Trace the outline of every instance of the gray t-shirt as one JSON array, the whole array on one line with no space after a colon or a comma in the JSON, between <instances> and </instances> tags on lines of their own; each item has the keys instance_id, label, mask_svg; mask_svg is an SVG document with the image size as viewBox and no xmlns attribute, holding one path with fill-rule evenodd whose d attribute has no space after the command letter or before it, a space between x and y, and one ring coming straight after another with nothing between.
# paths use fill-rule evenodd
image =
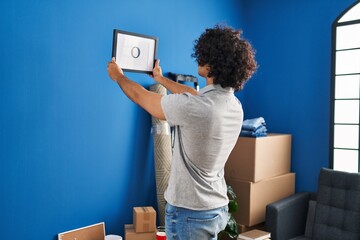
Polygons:
<instances>
[{"instance_id":1,"label":"gray t-shirt","mask_svg":"<svg viewBox=\"0 0 360 240\"><path fill-rule=\"evenodd\" d=\"M209 85L199 91L199 95L195 96L188 93L180 94L173 94L162 97L161 103L166 119L171 126L175 126L174 137L173 157L171 164L171 170L167 189L165 193L165 198L167 202L174 206L187 208L194 210L209 210L228 205L227 188L224 177L224 167L229 155L234 147L240 133L243 119L243 112L241 104L235 96L232 88L223 88L219 85Z\"/></svg>"}]
</instances>

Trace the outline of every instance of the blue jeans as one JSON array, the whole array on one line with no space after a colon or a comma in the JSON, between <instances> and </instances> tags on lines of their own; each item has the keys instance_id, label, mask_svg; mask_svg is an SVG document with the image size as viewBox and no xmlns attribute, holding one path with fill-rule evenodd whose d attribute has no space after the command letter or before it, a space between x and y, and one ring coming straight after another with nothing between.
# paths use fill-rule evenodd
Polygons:
<instances>
[{"instance_id":1,"label":"blue jeans","mask_svg":"<svg viewBox=\"0 0 360 240\"><path fill-rule=\"evenodd\" d=\"M166 235L168 240L217 240L217 234L225 228L227 224L228 220L228 206L210 210L198 211L173 206L167 203L165 211L165 223Z\"/></svg>"}]
</instances>

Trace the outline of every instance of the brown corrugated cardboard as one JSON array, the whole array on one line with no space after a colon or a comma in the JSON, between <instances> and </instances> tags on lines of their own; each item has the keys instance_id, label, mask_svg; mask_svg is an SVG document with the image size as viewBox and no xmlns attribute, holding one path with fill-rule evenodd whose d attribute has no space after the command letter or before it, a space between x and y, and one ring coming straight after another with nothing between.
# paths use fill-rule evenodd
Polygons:
<instances>
[{"instance_id":1,"label":"brown corrugated cardboard","mask_svg":"<svg viewBox=\"0 0 360 240\"><path fill-rule=\"evenodd\" d=\"M102 222L96 224L76 229L58 234L58 240L71 240L76 239L80 240L84 239L89 240L101 240L105 239L105 226L104 222Z\"/></svg>"},{"instance_id":2,"label":"brown corrugated cardboard","mask_svg":"<svg viewBox=\"0 0 360 240\"><path fill-rule=\"evenodd\" d=\"M137 233L135 232L134 225L132 225L128 224L130 225L125 225L125 240L155 240L156 238L156 232L154 231L155 232Z\"/></svg>"},{"instance_id":3,"label":"brown corrugated cardboard","mask_svg":"<svg viewBox=\"0 0 360 240\"><path fill-rule=\"evenodd\" d=\"M265 226L264 221L263 223L257 224L253 226L251 226L251 227L239 224L237 224L238 230L238 232L239 234L245 232L255 229L257 229L265 231ZM223 234L221 237L221 240L235 240L231 238L227 235L227 234Z\"/></svg>"},{"instance_id":4,"label":"brown corrugated cardboard","mask_svg":"<svg viewBox=\"0 0 360 240\"><path fill-rule=\"evenodd\" d=\"M156 229L156 212L153 207L134 207L133 210L133 222L136 234L137 233L150 232L154 232Z\"/></svg>"},{"instance_id":5,"label":"brown corrugated cardboard","mask_svg":"<svg viewBox=\"0 0 360 240\"><path fill-rule=\"evenodd\" d=\"M225 167L225 176L229 178L237 179L246 181L257 182L264 179L276 176L290 172L291 146L291 135L283 134L270 134L266 137L253 138L251 137L239 137L237 142L229 157Z\"/></svg>"},{"instance_id":6,"label":"brown corrugated cardboard","mask_svg":"<svg viewBox=\"0 0 360 240\"><path fill-rule=\"evenodd\" d=\"M266 179L255 183L251 182L232 179L226 179L228 185L232 187L237 197L237 201L239 206L239 210L233 214L234 218L236 219L237 223L248 226L252 226L260 223L265 220L265 214L266 206L270 203L274 202L294 194L295 186L295 173L288 173L282 175Z\"/></svg>"},{"instance_id":7,"label":"brown corrugated cardboard","mask_svg":"<svg viewBox=\"0 0 360 240\"><path fill-rule=\"evenodd\" d=\"M269 232L263 231L256 229L252 230L251 230L238 235L238 239L245 240L262 240L269 239L271 235Z\"/></svg>"}]
</instances>

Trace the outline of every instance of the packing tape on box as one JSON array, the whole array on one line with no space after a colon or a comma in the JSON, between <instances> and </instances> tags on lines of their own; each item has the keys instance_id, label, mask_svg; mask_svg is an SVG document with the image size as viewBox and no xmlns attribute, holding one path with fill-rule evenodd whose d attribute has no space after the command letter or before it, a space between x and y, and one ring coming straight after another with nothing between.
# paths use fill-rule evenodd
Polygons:
<instances>
[{"instance_id":1,"label":"packing tape on box","mask_svg":"<svg viewBox=\"0 0 360 240\"><path fill-rule=\"evenodd\" d=\"M164 198L164 193L167 188L170 170L170 165L172 157L171 138L169 124L165 121L152 117L152 123L153 127L152 129L154 141L154 160L155 166L156 188L157 193L158 213L159 221L160 225L165 225L165 208L166 202ZM167 89L160 84L155 84L150 86L150 91L158 93L162 95L167 95Z\"/></svg>"}]
</instances>

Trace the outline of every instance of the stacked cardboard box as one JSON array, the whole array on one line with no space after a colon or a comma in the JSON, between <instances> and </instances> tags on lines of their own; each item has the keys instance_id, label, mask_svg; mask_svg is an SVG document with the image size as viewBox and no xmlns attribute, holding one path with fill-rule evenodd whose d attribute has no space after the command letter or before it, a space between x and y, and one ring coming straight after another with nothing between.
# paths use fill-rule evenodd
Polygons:
<instances>
[{"instance_id":1,"label":"stacked cardboard box","mask_svg":"<svg viewBox=\"0 0 360 240\"><path fill-rule=\"evenodd\" d=\"M251 230L241 234L240 233L237 239L240 240L266 240L270 239L271 234L268 232L263 231L256 229L252 230Z\"/></svg>"},{"instance_id":2,"label":"stacked cardboard box","mask_svg":"<svg viewBox=\"0 0 360 240\"><path fill-rule=\"evenodd\" d=\"M152 240L156 239L156 211L152 208L154 207L134 207L133 210L133 224L131 225L125 225L125 240Z\"/></svg>"},{"instance_id":3,"label":"stacked cardboard box","mask_svg":"<svg viewBox=\"0 0 360 240\"><path fill-rule=\"evenodd\" d=\"M235 147L230 155L225 168L225 177L228 185L232 186L237 196L237 201L239 205L239 209L234 215L238 224L250 227L265 221L265 211L268 204L289 196L293 194L295 189L295 174L290 172L291 146L291 135L283 134L270 134L266 137L255 138L247 137L239 137Z\"/></svg>"}]
</instances>

